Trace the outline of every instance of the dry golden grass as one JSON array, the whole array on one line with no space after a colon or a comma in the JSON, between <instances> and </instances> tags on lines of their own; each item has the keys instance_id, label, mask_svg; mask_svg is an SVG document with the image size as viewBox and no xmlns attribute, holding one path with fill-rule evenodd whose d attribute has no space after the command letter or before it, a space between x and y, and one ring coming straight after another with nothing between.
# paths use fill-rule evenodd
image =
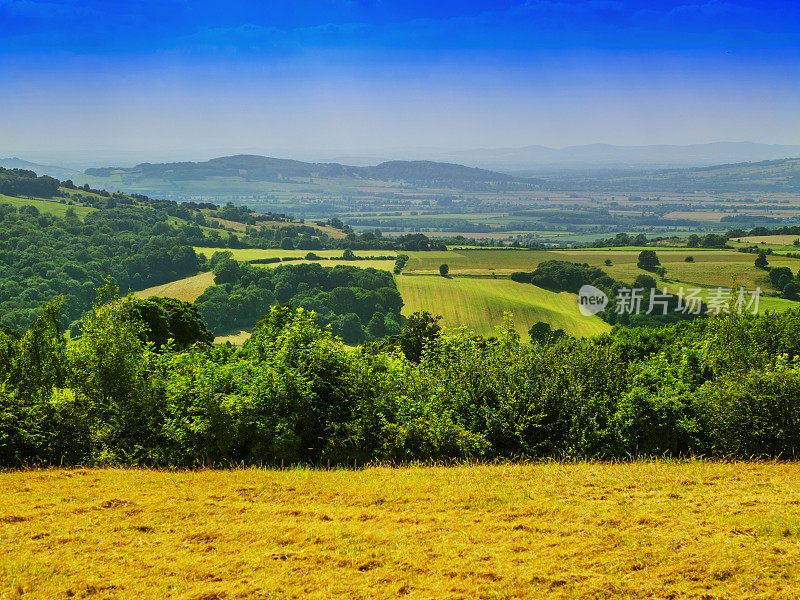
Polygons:
<instances>
[{"instance_id":1,"label":"dry golden grass","mask_svg":"<svg viewBox=\"0 0 800 600\"><path fill-rule=\"evenodd\" d=\"M643 462L628 464L558 464L424 468L371 468L356 471L262 470L159 472L136 470L51 470L0 474L0 598L112 598L204 600L246 598L599 598L796 599L800 594L800 464Z\"/></svg>"},{"instance_id":2,"label":"dry golden grass","mask_svg":"<svg viewBox=\"0 0 800 600\"><path fill-rule=\"evenodd\" d=\"M239 332L226 335L220 336L215 337L214 342L216 344L223 344L229 342L233 345L238 346L242 346L250 337L252 333L245 331L239 331Z\"/></svg>"},{"instance_id":3,"label":"dry golden grass","mask_svg":"<svg viewBox=\"0 0 800 600\"><path fill-rule=\"evenodd\" d=\"M164 284L148 288L136 293L136 297L147 298L155 296L169 297L174 298L188 302L194 302L206 289L214 284L214 276L212 272L208 271L203 273Z\"/></svg>"}]
</instances>

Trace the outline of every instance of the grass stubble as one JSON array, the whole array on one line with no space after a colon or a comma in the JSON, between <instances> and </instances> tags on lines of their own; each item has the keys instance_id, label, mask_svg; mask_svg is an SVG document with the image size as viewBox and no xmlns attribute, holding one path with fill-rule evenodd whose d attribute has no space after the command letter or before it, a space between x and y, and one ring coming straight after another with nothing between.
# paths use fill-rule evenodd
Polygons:
<instances>
[{"instance_id":1,"label":"grass stubble","mask_svg":"<svg viewBox=\"0 0 800 600\"><path fill-rule=\"evenodd\" d=\"M263 469L156 471L129 469L59 469L0 473L0 598L109 598L217 600L243 598L607 598L792 599L800 597L800 463L650 461L614 464L592 462L450 467L371 467L359 470Z\"/></svg>"}]
</instances>

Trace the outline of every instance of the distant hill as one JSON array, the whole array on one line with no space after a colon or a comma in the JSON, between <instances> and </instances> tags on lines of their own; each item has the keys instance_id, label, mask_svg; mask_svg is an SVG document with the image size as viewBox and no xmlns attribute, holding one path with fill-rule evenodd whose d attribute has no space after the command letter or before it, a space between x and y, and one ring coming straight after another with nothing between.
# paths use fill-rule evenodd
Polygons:
<instances>
[{"instance_id":1,"label":"distant hill","mask_svg":"<svg viewBox=\"0 0 800 600\"><path fill-rule=\"evenodd\" d=\"M691 192L695 191L720 192L800 192L800 158L788 158L779 160L728 164L682 169L670 169L630 172L600 172L585 174L567 173L547 178L555 188L600 191Z\"/></svg>"},{"instance_id":2,"label":"distant hill","mask_svg":"<svg viewBox=\"0 0 800 600\"><path fill-rule=\"evenodd\" d=\"M508 174L455 164L429 161L391 161L372 166L361 167L332 163L314 163L252 155L238 155L212 159L205 162L143 163L130 168L111 167L87 169L86 175L94 177L109 177L120 174L127 182L148 179L159 179L175 182L201 180L212 177L236 177L251 181L285 181L295 179L320 178L324 179L353 178L372 180L405 182L412 185L427 186L458 187L482 185L506 187L513 186L529 187L542 184L541 180L516 177Z\"/></svg>"},{"instance_id":3,"label":"distant hill","mask_svg":"<svg viewBox=\"0 0 800 600\"><path fill-rule=\"evenodd\" d=\"M317 163L252 155L237 155L212 159L204 162L144 163L128 168L111 167L87 169L86 174L94 185L164 195L183 190L188 197L214 187L216 194L235 193L256 182L278 182L302 184L342 181L348 186L356 187L374 182L400 182L410 186L471 191L492 190L577 190L612 192L800 192L800 157L754 162L739 162L699 167L664 169L629 168L569 170L554 171L541 178L528 178L459 164L430 161L388 161L372 166L355 166L336 163ZM599 147L595 151L600 154L604 151Z\"/></svg>"},{"instance_id":4,"label":"distant hill","mask_svg":"<svg viewBox=\"0 0 800 600\"><path fill-rule=\"evenodd\" d=\"M483 149L453 152L441 155L441 160L452 160L463 164L510 172L522 176L533 176L552 171L563 169L642 168L666 168L708 166L730 163L757 162L800 156L800 145L779 145L748 142L718 142L706 144L677 145L622 146L599 144L553 148L542 146L530 146L517 148Z\"/></svg>"},{"instance_id":5,"label":"distant hill","mask_svg":"<svg viewBox=\"0 0 800 600\"><path fill-rule=\"evenodd\" d=\"M22 169L34 171L39 175L45 175L63 180L71 178L79 172L63 167L48 165L43 165L24 160L16 157L11 158L0 158L0 167L8 169Z\"/></svg>"}]
</instances>

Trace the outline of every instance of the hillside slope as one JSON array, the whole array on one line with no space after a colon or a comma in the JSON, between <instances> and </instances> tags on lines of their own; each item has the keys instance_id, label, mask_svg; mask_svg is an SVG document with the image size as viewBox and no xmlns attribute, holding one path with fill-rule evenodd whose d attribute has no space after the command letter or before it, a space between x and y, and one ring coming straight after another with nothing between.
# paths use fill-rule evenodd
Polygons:
<instances>
[{"instance_id":1,"label":"hillside slope","mask_svg":"<svg viewBox=\"0 0 800 600\"><path fill-rule=\"evenodd\" d=\"M580 314L576 295L567 293L555 293L534 286L517 283L507 279L477 278L444 278L440 276L397 276L397 285L404 302L403 314L407 315L422 310L441 315L443 324L448 327L467 326L480 335L492 335L495 329L502 321L504 312L512 312L517 329L526 340L530 326L539 321L547 322L555 329L564 329L567 333L578 337L596 335L610 330L610 326L597 317L587 317Z\"/></svg>"}]
</instances>

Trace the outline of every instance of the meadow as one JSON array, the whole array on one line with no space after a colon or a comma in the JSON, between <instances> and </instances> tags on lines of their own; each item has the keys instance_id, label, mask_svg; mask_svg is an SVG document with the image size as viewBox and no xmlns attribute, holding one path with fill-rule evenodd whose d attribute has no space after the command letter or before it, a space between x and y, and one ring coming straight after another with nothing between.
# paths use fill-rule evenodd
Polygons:
<instances>
[{"instance_id":1,"label":"meadow","mask_svg":"<svg viewBox=\"0 0 800 600\"><path fill-rule=\"evenodd\" d=\"M442 325L451 328L466 325L480 335L491 336L502 321L504 311L513 313L516 328L525 338L531 325L539 321L550 323L553 329L564 329L566 333L576 336L596 335L610 330L610 326L597 316L583 316L578 309L577 295L566 293L556 293L533 286L514 282L508 279L462 278L444 278L438 275L410 275L396 277L398 289L404 301L403 314L408 315L421 310L442 315Z\"/></svg>"},{"instance_id":2,"label":"meadow","mask_svg":"<svg viewBox=\"0 0 800 600\"><path fill-rule=\"evenodd\" d=\"M50 214L63 218L66 214L68 209L72 208L77 216L82 219L87 215L95 211L94 207L75 205L71 206L56 200L37 199L14 197L0 194L0 203L8 204L18 209L24 206L35 206L41 213Z\"/></svg>"},{"instance_id":3,"label":"meadow","mask_svg":"<svg viewBox=\"0 0 800 600\"><path fill-rule=\"evenodd\" d=\"M0 473L0 598L184 599L197 600L294 598L345 599L388 598L659 598L794 599L800 595L800 463L652 461L624 463L560 463L406 468L372 467L355 470L236 470L160 471L121 469L42 470Z\"/></svg>"},{"instance_id":4,"label":"meadow","mask_svg":"<svg viewBox=\"0 0 800 600\"><path fill-rule=\"evenodd\" d=\"M422 309L442 316L444 325L451 328L464 325L482 335L490 335L501 321L504 310L513 312L518 331L525 333L534 322L544 321L575 336L595 335L607 330L605 323L595 317L584 317L578 312L576 296L564 293L557 294L543 289L511 282L506 277L516 271L533 271L542 261L555 260L584 263L601 268L616 280L632 283L638 275L649 274L637 267L640 247L551 250L465 248L455 247L446 251L408 252L410 260L396 280L405 304L403 313L407 315ZM755 255L728 249L713 249L656 247L660 263L667 269L666 277L657 283L675 294L680 290L699 289L705 298L716 287L744 287L750 291L760 287L765 294L760 299L759 310L785 310L797 304L773 295L767 272L754 266ZM318 262L324 266L348 265L392 271L395 263L390 260L366 260L352 261L330 260L341 256L341 250L320 250L314 252L324 260L278 262L259 266L270 268L283 264ZM198 297L207 276L198 276L142 292L150 295L165 294L188 300ZM241 262L265 258L306 256L306 251L271 249L232 249L233 257ZM788 267L794 272L800 271L800 260L775 254L768 257L771 266ZM396 255L394 251L354 251L357 256ZM451 277L445 279L438 275L440 264L448 264ZM196 251L210 258L218 248L195 247ZM784 243L783 238L773 243Z\"/></svg>"},{"instance_id":5,"label":"meadow","mask_svg":"<svg viewBox=\"0 0 800 600\"><path fill-rule=\"evenodd\" d=\"M662 264L667 270L666 280L669 285L693 285L697 287L731 286L734 282L742 287L769 289L769 281L766 271L754 267L754 255L727 249L629 247L555 250L485 249L455 248L447 251L405 252L411 258L403 271L424 274L436 274L443 263L449 266L450 274L489 277L493 275L508 275L516 271L533 271L539 263L549 260L558 260L588 264L602 268L613 278L632 283L637 276L645 272L637 267L638 255L644 249L655 249ZM338 261L329 259L342 256L340 250L321 250L313 252L326 260L314 261L292 261L292 263L315 262L328 266L342 264L391 270L394 265L392 261ZM275 257L304 257L308 252L299 250L230 249L235 260L246 261ZM800 259L771 254L768 261L771 266L791 268L794 273L800 269ZM394 251L354 251L357 256L396 255ZM219 248L195 247L196 251L210 258ZM686 262L686 257L692 257L694 262ZM276 266L282 263L272 263L264 266ZM607 259L611 261L611 265L604 264Z\"/></svg>"}]
</instances>

